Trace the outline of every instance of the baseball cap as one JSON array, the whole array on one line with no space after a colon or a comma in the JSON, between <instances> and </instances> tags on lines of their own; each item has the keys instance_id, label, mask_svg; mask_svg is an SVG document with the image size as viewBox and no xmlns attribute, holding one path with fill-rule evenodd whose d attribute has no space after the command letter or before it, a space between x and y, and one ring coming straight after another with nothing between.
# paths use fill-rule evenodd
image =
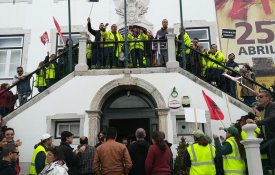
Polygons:
<instances>
[{"instance_id":1,"label":"baseball cap","mask_svg":"<svg viewBox=\"0 0 275 175\"><path fill-rule=\"evenodd\" d=\"M41 137L41 141L51 138L51 135L47 133L43 134Z\"/></svg>"},{"instance_id":2,"label":"baseball cap","mask_svg":"<svg viewBox=\"0 0 275 175\"><path fill-rule=\"evenodd\" d=\"M194 137L198 138L201 137L205 136L206 135L202 132L204 131L198 130L197 130L193 132Z\"/></svg>"},{"instance_id":3,"label":"baseball cap","mask_svg":"<svg viewBox=\"0 0 275 175\"><path fill-rule=\"evenodd\" d=\"M231 126L227 128L224 128L224 131L228 132L233 136L237 136L239 133L237 128L233 126Z\"/></svg>"}]
</instances>

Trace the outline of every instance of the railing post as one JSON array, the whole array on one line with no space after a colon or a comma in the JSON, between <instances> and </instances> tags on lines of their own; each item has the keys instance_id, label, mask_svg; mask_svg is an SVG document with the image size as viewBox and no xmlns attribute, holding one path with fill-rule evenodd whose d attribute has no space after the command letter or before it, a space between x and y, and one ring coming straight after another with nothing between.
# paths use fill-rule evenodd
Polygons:
<instances>
[{"instance_id":1,"label":"railing post","mask_svg":"<svg viewBox=\"0 0 275 175\"><path fill-rule=\"evenodd\" d=\"M78 38L79 40L79 50L78 63L75 67L75 71L84 72L82 71L87 71L88 69L86 58L86 54L87 40L86 32L81 32L80 35L82 35Z\"/></svg>"},{"instance_id":2,"label":"railing post","mask_svg":"<svg viewBox=\"0 0 275 175\"><path fill-rule=\"evenodd\" d=\"M240 142L244 145L246 151L246 155L248 167L249 175L263 175L263 170L261 161L260 150L260 144L262 141L262 139L256 138L254 135L255 130L257 127L257 125L255 124L247 124L242 127L242 128L246 133L248 138Z\"/></svg>"},{"instance_id":3,"label":"railing post","mask_svg":"<svg viewBox=\"0 0 275 175\"><path fill-rule=\"evenodd\" d=\"M175 41L176 35L172 33L170 33L166 35L167 39L168 49L167 47L168 51L168 62L166 64L167 69L172 69L172 70L180 68L179 67L179 62L176 61L176 56Z\"/></svg>"}]
</instances>

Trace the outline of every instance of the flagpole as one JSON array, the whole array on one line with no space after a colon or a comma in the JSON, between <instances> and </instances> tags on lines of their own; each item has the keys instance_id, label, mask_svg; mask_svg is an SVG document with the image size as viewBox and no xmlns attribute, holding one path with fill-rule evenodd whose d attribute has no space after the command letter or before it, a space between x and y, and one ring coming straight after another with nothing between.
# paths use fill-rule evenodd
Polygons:
<instances>
[{"instance_id":1,"label":"flagpole","mask_svg":"<svg viewBox=\"0 0 275 175\"><path fill-rule=\"evenodd\" d=\"M92 6L89 13L89 17L90 17L93 9L94 3L93 1Z\"/></svg>"},{"instance_id":2,"label":"flagpole","mask_svg":"<svg viewBox=\"0 0 275 175\"><path fill-rule=\"evenodd\" d=\"M230 119L230 123L232 123L231 115L230 112L229 107L228 96L225 92L224 94L225 94L226 103L228 111L229 119Z\"/></svg>"},{"instance_id":3,"label":"flagpole","mask_svg":"<svg viewBox=\"0 0 275 175\"><path fill-rule=\"evenodd\" d=\"M68 0L68 12L69 28L69 44L68 42L69 46L69 51L68 58L69 68L69 72L73 71L72 58L72 46L71 31L71 15L70 4L70 0ZM64 44L66 44L65 42Z\"/></svg>"},{"instance_id":4,"label":"flagpole","mask_svg":"<svg viewBox=\"0 0 275 175\"><path fill-rule=\"evenodd\" d=\"M195 120L195 129L196 127L195 131L199 130L198 129L198 124L197 119L196 108L194 108L194 112Z\"/></svg>"}]
</instances>

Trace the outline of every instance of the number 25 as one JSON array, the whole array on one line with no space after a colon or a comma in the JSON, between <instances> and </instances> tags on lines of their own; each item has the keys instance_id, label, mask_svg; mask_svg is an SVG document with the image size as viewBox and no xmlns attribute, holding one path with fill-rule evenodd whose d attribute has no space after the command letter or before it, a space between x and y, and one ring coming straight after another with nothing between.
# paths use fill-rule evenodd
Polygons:
<instances>
[{"instance_id":1,"label":"number 25","mask_svg":"<svg viewBox=\"0 0 275 175\"><path fill-rule=\"evenodd\" d=\"M270 21L256 21L255 24L256 29L256 33L264 33L268 36L264 39L257 39L257 42L261 44L266 44L272 42L274 39L274 33L271 29L263 28L263 25L272 25L272 22ZM235 24L236 28L239 27L245 27L245 32L238 38L237 43L238 44L255 44L255 40L253 39L249 39L247 38L251 35L253 28L251 24L246 22L240 22Z\"/></svg>"}]
</instances>

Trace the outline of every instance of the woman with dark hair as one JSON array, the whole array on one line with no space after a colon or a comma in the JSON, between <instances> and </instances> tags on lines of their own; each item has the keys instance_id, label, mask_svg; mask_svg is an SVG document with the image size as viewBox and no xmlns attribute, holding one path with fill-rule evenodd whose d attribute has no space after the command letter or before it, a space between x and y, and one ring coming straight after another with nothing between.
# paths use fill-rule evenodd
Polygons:
<instances>
[{"instance_id":1,"label":"woman with dark hair","mask_svg":"<svg viewBox=\"0 0 275 175\"><path fill-rule=\"evenodd\" d=\"M62 150L58 147L52 147L48 149L47 159L48 165L46 165L44 169L38 174L40 175L68 175L68 168L64 160L64 156Z\"/></svg>"},{"instance_id":2,"label":"woman with dark hair","mask_svg":"<svg viewBox=\"0 0 275 175\"><path fill-rule=\"evenodd\" d=\"M241 137L237 128L233 126L228 127L230 128L224 128L224 131L226 131L226 140L221 145L219 138L216 134L212 134L215 141L215 146L218 152L223 155L223 163L224 175L228 175L232 174L232 171L237 172L234 174L246 174L245 155L245 151L244 146L240 143Z\"/></svg>"},{"instance_id":3,"label":"woman with dark hair","mask_svg":"<svg viewBox=\"0 0 275 175\"><path fill-rule=\"evenodd\" d=\"M198 130L193 133L194 135L194 143L188 146L184 153L183 158L184 167L189 168L189 174L192 175L216 175L215 161L214 160L216 157L216 151L215 147L208 143L211 142L207 140L206 136L202 131Z\"/></svg>"},{"instance_id":4,"label":"woman with dark hair","mask_svg":"<svg viewBox=\"0 0 275 175\"><path fill-rule=\"evenodd\" d=\"M161 132L157 131L156 131L152 133L152 141L153 145L150 146L148 152L147 157L145 162L145 166L146 174L149 175L169 175L171 174L170 169L170 164L171 154L170 150L163 137Z\"/></svg>"}]
</instances>

